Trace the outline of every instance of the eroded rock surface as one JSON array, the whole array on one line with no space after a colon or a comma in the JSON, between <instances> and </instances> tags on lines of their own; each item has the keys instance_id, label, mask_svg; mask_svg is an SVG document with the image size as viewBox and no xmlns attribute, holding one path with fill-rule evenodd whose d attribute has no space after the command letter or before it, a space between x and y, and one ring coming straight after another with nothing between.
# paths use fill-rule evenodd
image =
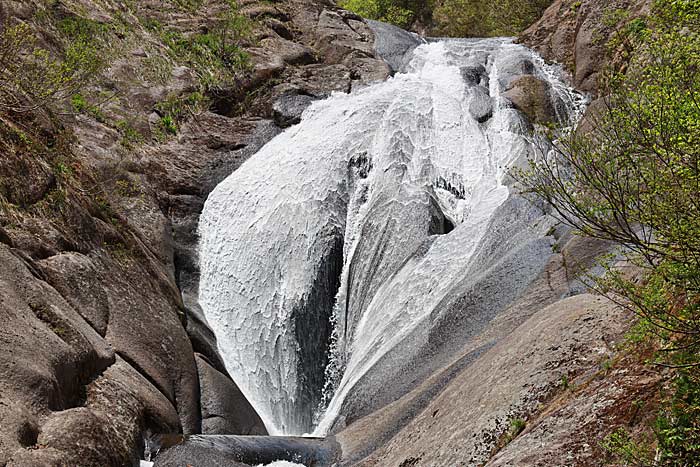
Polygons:
<instances>
[{"instance_id":1,"label":"eroded rock surface","mask_svg":"<svg viewBox=\"0 0 700 467\"><path fill-rule=\"evenodd\" d=\"M483 465L498 448L515 418L525 420L558 391L563 377L585 371L611 355L614 343L626 329L627 318L622 312L600 298L584 294L565 299L539 310L494 346L486 350L456 376L433 401L428 404L384 445L361 461L354 459L348 464L371 465L399 465L412 459L419 465L441 466L458 465ZM397 401L396 408L391 406L368 417L367 421L360 421L338 436L345 453L361 447L354 438L360 429L381 426L384 413L390 415L392 410L401 410L405 398ZM359 450L359 457L371 450L364 446L365 451Z\"/></svg>"},{"instance_id":2,"label":"eroded rock surface","mask_svg":"<svg viewBox=\"0 0 700 467\"><path fill-rule=\"evenodd\" d=\"M218 354L215 337L199 312L196 295L198 276L196 248L198 215L210 190L281 130L273 120L272 102L290 92L315 98L387 77L387 64L374 56L372 32L361 19L319 2L291 0L278 3L242 2L240 13L255 20L251 37L241 44L251 55L252 71L234 87L223 87L206 96L212 102L208 110L198 110L177 125L176 134L162 133L163 102L184 102L201 89L197 73L180 57L172 58L154 25L186 36L203 32L227 5L224 1L207 2L195 10L180 9L179 2L137 0L126 9L119 1L58 3L48 14L43 2L4 2L0 8L0 19L30 24L40 34L39 46L54 47L56 30L36 18L77 18L84 15L101 24L120 23L120 35L110 35L110 66L84 95L93 103L99 96L110 95L96 112L67 112L58 129L40 116L28 116L24 123L51 144L31 153L3 145L0 172L0 344L0 465L25 466L59 465L106 466L132 465L141 454L144 433L266 433L260 419L230 378Z\"/></svg>"},{"instance_id":3,"label":"eroded rock surface","mask_svg":"<svg viewBox=\"0 0 700 467\"><path fill-rule=\"evenodd\" d=\"M647 12L651 2L647 0L614 0L603 2L596 0L555 0L541 18L520 35L520 41L537 51L548 60L558 62L565 66L572 74L574 84L578 89L595 94L598 89L598 78L604 67L611 64L615 65L616 57L609 55L605 45L622 24Z\"/></svg>"}]
</instances>

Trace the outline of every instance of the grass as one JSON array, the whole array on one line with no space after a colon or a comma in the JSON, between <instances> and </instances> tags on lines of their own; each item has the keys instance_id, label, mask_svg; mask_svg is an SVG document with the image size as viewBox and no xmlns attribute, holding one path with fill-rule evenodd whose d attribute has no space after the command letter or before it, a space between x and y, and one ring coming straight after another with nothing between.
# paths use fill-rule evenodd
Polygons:
<instances>
[{"instance_id":1,"label":"grass","mask_svg":"<svg viewBox=\"0 0 700 467\"><path fill-rule=\"evenodd\" d=\"M510 421L509 427L507 431L503 440L503 445L507 445L513 440L525 429L526 425L526 421L521 418L515 418Z\"/></svg>"},{"instance_id":2,"label":"grass","mask_svg":"<svg viewBox=\"0 0 700 467\"><path fill-rule=\"evenodd\" d=\"M206 32L186 35L176 29L170 28L153 19L140 19L143 26L157 36L168 49L168 55L173 61L185 64L194 70L204 91L219 88L236 84L241 75L249 71L251 66L250 56L239 44L250 36L252 29L252 22L246 17L238 12L237 4L233 1L229 1L227 9L212 20L212 24ZM187 0L188 5L194 2Z\"/></svg>"},{"instance_id":3,"label":"grass","mask_svg":"<svg viewBox=\"0 0 700 467\"><path fill-rule=\"evenodd\" d=\"M116 122L116 127L119 132L121 136L120 143L123 146L128 149L132 149L139 143L143 142L144 138L142 134L137 130L126 120L120 120Z\"/></svg>"}]
</instances>

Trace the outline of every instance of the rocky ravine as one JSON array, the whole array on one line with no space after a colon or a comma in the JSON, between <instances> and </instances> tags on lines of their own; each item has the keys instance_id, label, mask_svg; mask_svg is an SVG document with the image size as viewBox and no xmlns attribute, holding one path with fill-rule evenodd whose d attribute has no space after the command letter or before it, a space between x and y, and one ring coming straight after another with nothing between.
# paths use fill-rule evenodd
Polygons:
<instances>
[{"instance_id":1,"label":"rocky ravine","mask_svg":"<svg viewBox=\"0 0 700 467\"><path fill-rule=\"evenodd\" d=\"M114 93L101 118L83 114L62 118L71 137L53 139L39 150L6 151L0 170L0 317L0 466L78 465L82 466L131 465L139 458L143 435L149 432L262 434L265 428L224 369L213 336L200 314L193 294L197 286L196 225L204 200L214 186L282 128L297 121L301 110L310 100L387 77L391 70L373 51L374 36L362 20L323 2L289 0L273 3L242 2L241 12L255 20L254 37L247 45L255 68L241 85L212 95L212 111L199 112L180 127L177 135L160 142L153 137L156 104L173 95L186 96L198 87L191 69L167 57L159 38L142 25L144 18L157 20L186 34L201 30L224 2L208 1L197 11L183 10L174 3L136 0L126 16L121 2L79 0L52 5L60 16L85 15L106 24L120 16L131 28L118 42L122 52L91 91ZM621 419L632 426L640 423L631 401L650 399L659 380L635 363L600 373L629 324L629 317L599 299L581 292L572 263L590 264L591 257L606 247L563 235L545 271L524 294L465 347L455 350L454 360L403 397L349 425L337 435L345 463L382 466L499 465L600 465L599 440ZM596 0L556 0L540 21L523 34L523 40L547 57L571 67L576 85L593 92L603 55L595 31L609 5ZM34 21L44 2L8 1L0 3L0 20L34 23L49 43L53 31ZM126 115L146 140L127 148L114 122ZM165 65L165 78L156 80L139 72L158 60ZM526 428L517 436L509 434L511 423L522 418ZM644 6L622 1L618 5L637 13ZM50 126L40 119L31 123L50 136ZM242 110L239 105L244 95L255 95ZM562 386L564 377L576 391Z\"/></svg>"},{"instance_id":2,"label":"rocky ravine","mask_svg":"<svg viewBox=\"0 0 700 467\"><path fill-rule=\"evenodd\" d=\"M0 317L0 465L24 467L46 465L129 466L139 458L144 433L157 432L263 434L266 429L228 375L217 353L215 339L198 313L192 291L197 289L196 230L198 215L209 191L284 125L292 123L309 100L388 76L389 68L373 55L373 34L360 19L325 3L293 0L274 4L247 2L240 11L254 21L254 36L247 45L254 67L240 89L224 90L213 97L216 112L200 112L179 128L177 136L160 141L152 137L155 105L170 96L184 96L198 88L193 71L168 57L158 37L142 25L149 19L186 33L202 29L224 2L208 1L196 12L179 9L176 4L143 0L126 7L119 1L55 3L50 13L62 18L84 15L101 23L124 22L126 32L113 40L120 53L89 94L113 93L99 118L84 114L62 118L67 141L57 141L25 152L6 149L1 167L0 240ZM9 22L24 21L33 26L43 41L50 42L56 31L36 18L46 18L44 2L8 1L0 4L0 19ZM128 148L114 122L124 117L146 140ZM148 63L164 63L167 76L157 82L141 73ZM258 96L247 111L236 109L242 95L253 92ZM30 123L53 138L52 127L38 119Z\"/></svg>"}]
</instances>

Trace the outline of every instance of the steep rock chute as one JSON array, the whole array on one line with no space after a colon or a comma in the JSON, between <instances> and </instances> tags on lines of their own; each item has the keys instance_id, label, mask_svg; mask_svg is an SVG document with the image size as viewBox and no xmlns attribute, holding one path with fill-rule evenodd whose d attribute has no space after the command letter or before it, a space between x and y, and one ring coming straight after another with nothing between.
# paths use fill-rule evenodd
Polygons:
<instances>
[{"instance_id":1,"label":"steep rock chute","mask_svg":"<svg viewBox=\"0 0 700 467\"><path fill-rule=\"evenodd\" d=\"M400 396L444 359L521 292L542 269L551 251L549 240L543 238L552 221L510 191L508 170L533 154L536 140L527 117L502 95L518 75L528 74L545 84L553 119L565 124L576 116L578 97L532 51L504 39L434 41L417 46L403 72L382 83L313 103L305 112L301 123L276 137L214 190L206 204L200 222L201 283L199 301L217 337L227 369L263 418L271 434L323 434ZM494 281L501 290L493 292Z\"/></svg>"}]
</instances>

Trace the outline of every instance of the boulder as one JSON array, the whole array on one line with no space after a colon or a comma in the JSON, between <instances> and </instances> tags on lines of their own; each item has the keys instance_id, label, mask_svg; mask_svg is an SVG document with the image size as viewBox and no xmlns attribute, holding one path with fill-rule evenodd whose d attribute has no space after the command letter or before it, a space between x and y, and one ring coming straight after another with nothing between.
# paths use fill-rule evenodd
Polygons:
<instances>
[{"instance_id":1,"label":"boulder","mask_svg":"<svg viewBox=\"0 0 700 467\"><path fill-rule=\"evenodd\" d=\"M418 36L405 30L390 24L372 20L367 20L367 23L375 35L375 39L374 48L376 52L389 66L392 72L402 72L409 61L414 49L424 41Z\"/></svg>"},{"instance_id":2,"label":"boulder","mask_svg":"<svg viewBox=\"0 0 700 467\"><path fill-rule=\"evenodd\" d=\"M603 66L610 63L610 51L606 45L615 32L627 22L647 13L652 0L612 0L604 2L597 0L555 0L545 11L541 18L521 34L519 40L539 53L547 60L563 64L572 74L574 85L580 90L594 94L598 92L598 77ZM630 13L621 17L616 24L610 24L610 12L623 11ZM617 53L613 51L613 62L618 61Z\"/></svg>"},{"instance_id":3,"label":"boulder","mask_svg":"<svg viewBox=\"0 0 700 467\"><path fill-rule=\"evenodd\" d=\"M477 66L467 66L460 68L460 72L465 82L469 86L475 86L480 85L488 88L489 82L489 78L485 68L482 64Z\"/></svg>"},{"instance_id":4,"label":"boulder","mask_svg":"<svg viewBox=\"0 0 700 467\"><path fill-rule=\"evenodd\" d=\"M197 366L201 390L202 434L268 435L263 422L240 390L227 374L222 373L213 367L204 356L195 353L195 359Z\"/></svg>"},{"instance_id":5,"label":"boulder","mask_svg":"<svg viewBox=\"0 0 700 467\"><path fill-rule=\"evenodd\" d=\"M520 54L509 54L498 58L496 63L499 73L499 83L502 89L507 89L513 86L513 82L524 75L532 75L535 71L535 65L530 59Z\"/></svg>"},{"instance_id":6,"label":"boulder","mask_svg":"<svg viewBox=\"0 0 700 467\"><path fill-rule=\"evenodd\" d=\"M283 128L299 123L303 112L316 98L308 95L296 93L290 93L280 96L273 104L273 112L275 123L279 126Z\"/></svg>"},{"instance_id":7,"label":"boulder","mask_svg":"<svg viewBox=\"0 0 700 467\"><path fill-rule=\"evenodd\" d=\"M197 436L175 437L167 440L168 446L156 458L155 467L180 467L188 465L207 467L220 466L242 467L252 465L265 465L278 461L285 461L314 467L332 467L339 458L339 446L333 437L321 438L277 436L273 437L249 436L195 435Z\"/></svg>"},{"instance_id":8,"label":"boulder","mask_svg":"<svg viewBox=\"0 0 700 467\"><path fill-rule=\"evenodd\" d=\"M510 100L516 108L528 116L531 122L535 123L544 124L550 123L556 121L556 111L550 95L550 87L548 83L541 79L532 75L524 75L516 78L511 82L508 88L502 95Z\"/></svg>"},{"instance_id":9,"label":"boulder","mask_svg":"<svg viewBox=\"0 0 700 467\"><path fill-rule=\"evenodd\" d=\"M325 63L330 64L345 63L355 57L370 57L374 56L372 31L361 21L354 20L353 25L359 27L356 31L350 24L351 17L346 12L324 9L320 14L314 32L317 38L316 48L324 58Z\"/></svg>"},{"instance_id":10,"label":"boulder","mask_svg":"<svg viewBox=\"0 0 700 467\"><path fill-rule=\"evenodd\" d=\"M476 86L470 89L470 92L472 96L469 105L469 111L471 115L477 122L482 123L486 122L492 116L493 110L493 105L487 88L483 86Z\"/></svg>"}]
</instances>

